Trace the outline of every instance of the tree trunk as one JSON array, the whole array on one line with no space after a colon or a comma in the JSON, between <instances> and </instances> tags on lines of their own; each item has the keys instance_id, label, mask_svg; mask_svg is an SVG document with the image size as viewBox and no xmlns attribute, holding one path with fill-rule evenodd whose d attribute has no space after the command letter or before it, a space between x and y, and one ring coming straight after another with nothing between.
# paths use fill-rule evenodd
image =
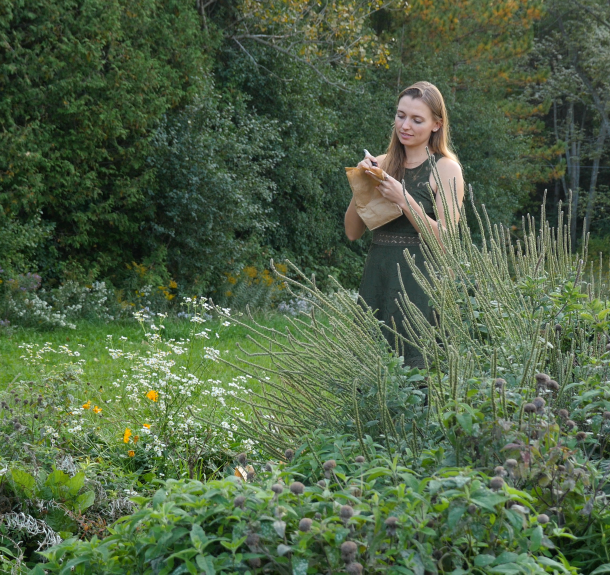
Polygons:
<instances>
[{"instance_id":1,"label":"tree trunk","mask_svg":"<svg viewBox=\"0 0 610 575\"><path fill-rule=\"evenodd\" d=\"M600 161L607 133L607 127L605 119L602 118L593 158L593 166L588 197L585 224L585 235L589 232L595 202L597 177L598 177Z\"/></svg>"}]
</instances>

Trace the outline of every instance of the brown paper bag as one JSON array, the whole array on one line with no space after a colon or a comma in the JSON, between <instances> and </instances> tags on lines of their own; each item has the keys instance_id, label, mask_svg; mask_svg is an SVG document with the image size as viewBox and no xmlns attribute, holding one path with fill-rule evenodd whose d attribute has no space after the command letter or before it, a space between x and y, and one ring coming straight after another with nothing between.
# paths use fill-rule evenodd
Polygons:
<instances>
[{"instance_id":1,"label":"brown paper bag","mask_svg":"<svg viewBox=\"0 0 610 575\"><path fill-rule=\"evenodd\" d=\"M378 182L373 178L366 174L364 168L353 167L345 167L346 173L354 198L357 212L370 231L373 230L399 217L403 213L400 207L396 204L384 198L376 188Z\"/></svg>"}]
</instances>

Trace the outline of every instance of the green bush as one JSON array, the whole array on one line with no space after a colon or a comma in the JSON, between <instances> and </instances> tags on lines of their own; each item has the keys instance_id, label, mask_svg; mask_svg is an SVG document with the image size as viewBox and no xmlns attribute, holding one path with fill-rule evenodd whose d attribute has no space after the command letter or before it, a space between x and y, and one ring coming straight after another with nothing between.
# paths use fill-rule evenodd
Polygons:
<instances>
[{"instance_id":1,"label":"green bush","mask_svg":"<svg viewBox=\"0 0 610 575\"><path fill-rule=\"evenodd\" d=\"M321 572L430 574L446 572L527 573L576 573L554 549L550 537L563 533L535 511L531 495L498 483L474 471L441 468L431 477L422 477L379 452L366 463L353 452L356 445L338 437L334 442L325 437L326 447L318 446L320 455L329 449L337 458L316 462L315 453L302 454L293 466L273 463L251 484L234 477L206 483L170 480L162 484L152 498L136 498L141 510L116 522L107 538L85 542L71 539L43 554L49 562L35 568L32 573L211 573L317 573Z\"/></svg>"}]
</instances>

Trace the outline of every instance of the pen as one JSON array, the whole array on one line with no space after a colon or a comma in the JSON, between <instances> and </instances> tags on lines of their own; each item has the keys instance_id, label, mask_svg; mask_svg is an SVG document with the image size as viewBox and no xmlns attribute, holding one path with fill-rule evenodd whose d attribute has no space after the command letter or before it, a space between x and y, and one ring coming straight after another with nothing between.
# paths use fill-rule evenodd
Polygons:
<instances>
[{"instance_id":1,"label":"pen","mask_svg":"<svg viewBox=\"0 0 610 575\"><path fill-rule=\"evenodd\" d=\"M371 156L372 159L373 158L369 151L365 149L364 148L364 152L365 156ZM378 163L373 159L371 161L371 162L374 167L378 167Z\"/></svg>"}]
</instances>

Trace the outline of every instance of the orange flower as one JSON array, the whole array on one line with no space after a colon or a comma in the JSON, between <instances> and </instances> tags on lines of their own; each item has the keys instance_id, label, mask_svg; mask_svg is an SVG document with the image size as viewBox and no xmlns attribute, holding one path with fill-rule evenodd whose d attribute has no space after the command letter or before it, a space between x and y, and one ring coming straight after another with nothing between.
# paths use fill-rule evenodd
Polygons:
<instances>
[{"instance_id":1,"label":"orange flower","mask_svg":"<svg viewBox=\"0 0 610 575\"><path fill-rule=\"evenodd\" d=\"M85 409L90 409L91 405L91 401L89 400L84 404L83 403L82 408Z\"/></svg>"},{"instance_id":2,"label":"orange flower","mask_svg":"<svg viewBox=\"0 0 610 575\"><path fill-rule=\"evenodd\" d=\"M128 451L128 456L130 457L134 457L135 455L135 451L131 450Z\"/></svg>"},{"instance_id":3,"label":"orange flower","mask_svg":"<svg viewBox=\"0 0 610 575\"><path fill-rule=\"evenodd\" d=\"M100 408L96 405L95 407L94 405L93 412L97 414L102 412L102 409Z\"/></svg>"},{"instance_id":4,"label":"orange flower","mask_svg":"<svg viewBox=\"0 0 610 575\"><path fill-rule=\"evenodd\" d=\"M129 439L132 434L131 430L127 428L126 427L123 438L124 443L128 443L129 441Z\"/></svg>"},{"instance_id":5,"label":"orange flower","mask_svg":"<svg viewBox=\"0 0 610 575\"><path fill-rule=\"evenodd\" d=\"M155 390L150 390L146 395L146 397L150 400L154 402L157 402L159 396L158 392L154 391Z\"/></svg>"},{"instance_id":6,"label":"orange flower","mask_svg":"<svg viewBox=\"0 0 610 575\"><path fill-rule=\"evenodd\" d=\"M139 439L139 435L134 435L133 438L133 443L135 444L137 443Z\"/></svg>"},{"instance_id":7,"label":"orange flower","mask_svg":"<svg viewBox=\"0 0 610 575\"><path fill-rule=\"evenodd\" d=\"M147 429L150 429L151 425L152 424L143 424L143 427Z\"/></svg>"}]
</instances>

